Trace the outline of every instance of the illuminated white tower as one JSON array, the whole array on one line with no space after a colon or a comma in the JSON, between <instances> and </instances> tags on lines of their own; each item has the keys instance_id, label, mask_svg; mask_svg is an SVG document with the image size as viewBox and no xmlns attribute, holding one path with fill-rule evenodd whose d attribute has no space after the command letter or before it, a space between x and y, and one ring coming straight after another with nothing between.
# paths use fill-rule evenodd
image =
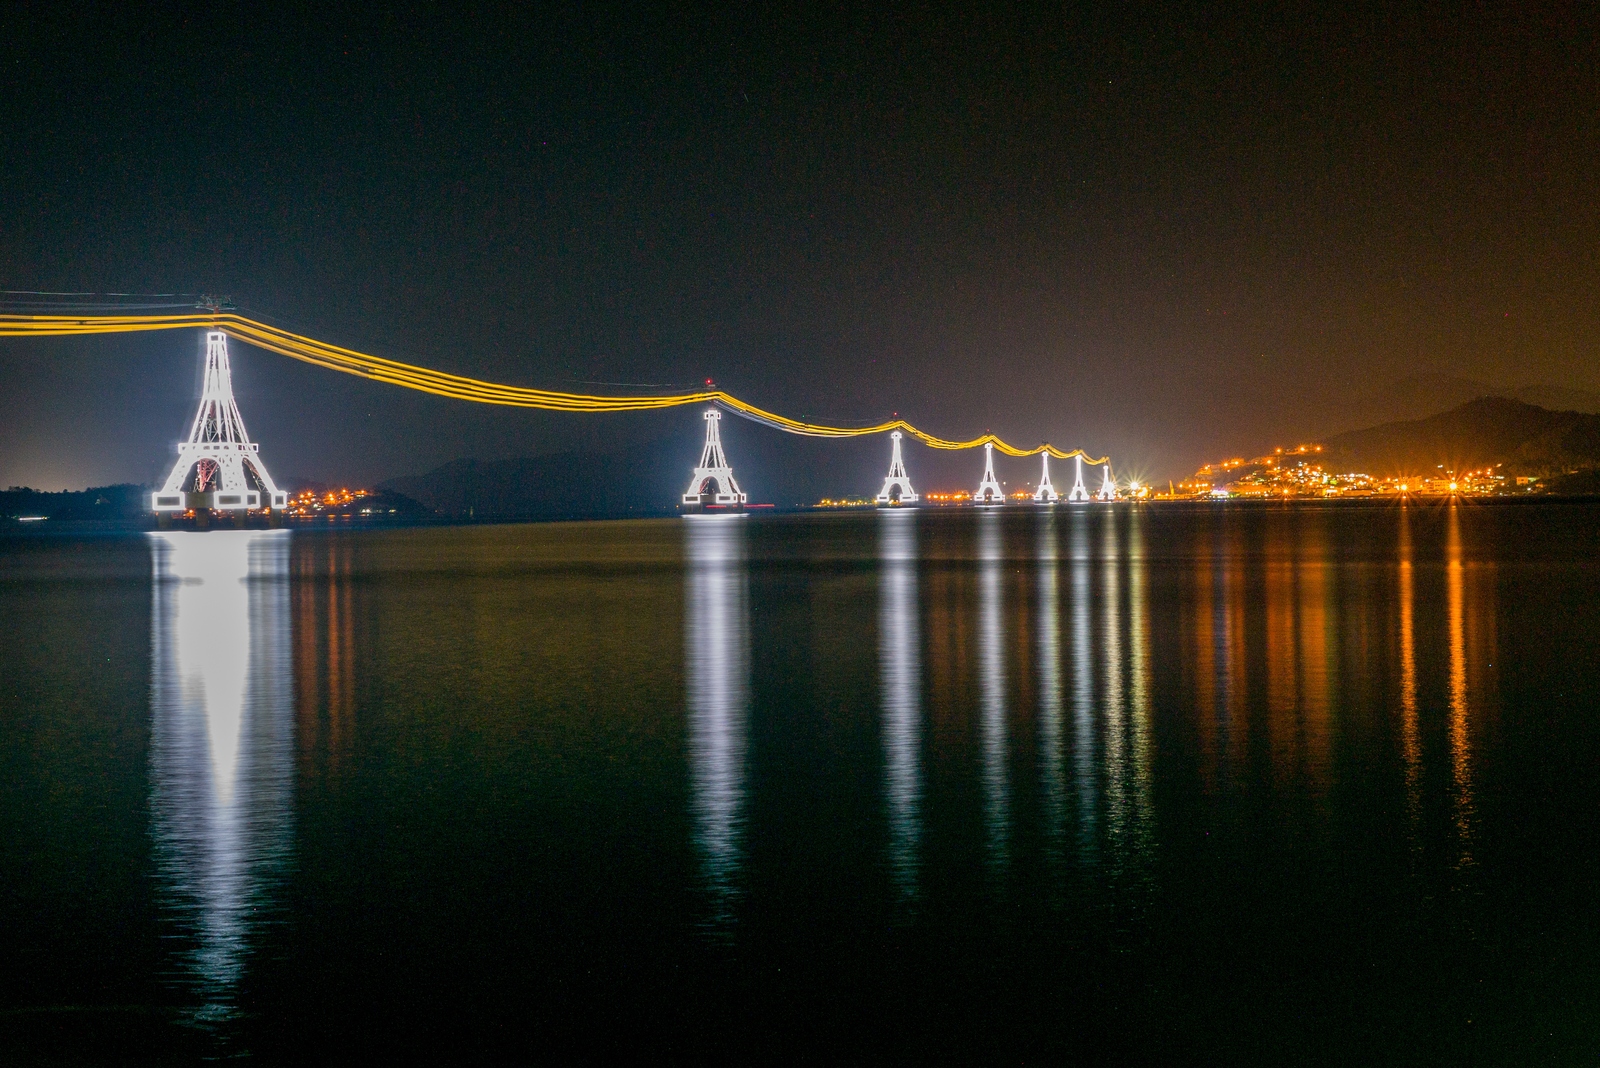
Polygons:
<instances>
[{"instance_id":1,"label":"illuminated white tower","mask_svg":"<svg viewBox=\"0 0 1600 1068\"><path fill-rule=\"evenodd\" d=\"M269 509L280 510L286 506L287 494L276 487L259 456L259 445L250 442L232 392L230 367L224 332L208 332L202 396L188 439L178 444L178 458L162 489L152 495L152 509L158 512L184 511L189 508L240 510L262 507L262 494L266 493ZM193 491L184 492L191 468L196 470ZM261 488L252 489L246 477L247 465Z\"/></svg>"},{"instance_id":2,"label":"illuminated white tower","mask_svg":"<svg viewBox=\"0 0 1600 1068\"><path fill-rule=\"evenodd\" d=\"M983 478L973 498L975 504L985 506L1002 505L1006 503L1005 495L994 474L992 461L993 447L992 443L985 443L986 466Z\"/></svg>"},{"instance_id":3,"label":"illuminated white tower","mask_svg":"<svg viewBox=\"0 0 1600 1068\"><path fill-rule=\"evenodd\" d=\"M1041 453L1042 459L1042 476L1033 498L1036 503L1055 503L1059 500L1059 496L1051 481L1048 462L1049 458L1049 452Z\"/></svg>"},{"instance_id":4,"label":"illuminated white tower","mask_svg":"<svg viewBox=\"0 0 1600 1068\"><path fill-rule=\"evenodd\" d=\"M879 505L912 504L918 500L918 496L913 489L903 465L901 449L901 432L895 431L891 434L892 442L892 462L883 487L876 499Z\"/></svg>"},{"instance_id":5,"label":"illuminated white tower","mask_svg":"<svg viewBox=\"0 0 1600 1068\"><path fill-rule=\"evenodd\" d=\"M1117 499L1117 493L1116 484L1111 471L1109 460L1104 465L1105 471L1102 486L1097 496L1100 501L1113 501Z\"/></svg>"},{"instance_id":6,"label":"illuminated white tower","mask_svg":"<svg viewBox=\"0 0 1600 1068\"><path fill-rule=\"evenodd\" d=\"M706 439L700 463L694 470L690 485L682 499L682 504L689 505L705 503L704 498L707 493L712 494L712 503L719 505L743 505L747 500L746 494L738 487L724 454L719 431L720 413L714 407L704 413L706 424Z\"/></svg>"},{"instance_id":7,"label":"illuminated white tower","mask_svg":"<svg viewBox=\"0 0 1600 1068\"><path fill-rule=\"evenodd\" d=\"M1076 466L1076 476L1075 483L1068 496L1069 501L1074 502L1087 501L1091 499L1083 482L1082 461L1082 455L1075 456Z\"/></svg>"}]
</instances>

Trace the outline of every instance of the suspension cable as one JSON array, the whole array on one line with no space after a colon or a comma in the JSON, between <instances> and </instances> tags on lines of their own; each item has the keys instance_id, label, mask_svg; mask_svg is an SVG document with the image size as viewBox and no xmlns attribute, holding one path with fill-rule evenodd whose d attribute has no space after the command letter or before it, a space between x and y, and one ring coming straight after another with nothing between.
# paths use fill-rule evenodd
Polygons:
<instances>
[{"instance_id":1,"label":"suspension cable","mask_svg":"<svg viewBox=\"0 0 1600 1068\"><path fill-rule=\"evenodd\" d=\"M1107 464L1109 457L1092 458L1082 448L1065 451L1046 443L1026 450L1012 445L992 433L964 441L939 438L901 419L853 428L808 423L761 409L722 390L710 389L665 395L611 396L570 393L499 384L361 353L300 335L235 313L218 310L180 314L138 315L46 315L0 314L0 337L29 337L120 333L199 328L218 330L239 341L319 367L435 395L480 403L568 412L625 412L711 403L768 426L797 435L830 438L846 438L901 431L938 450L961 450L991 445L1008 456L1023 457L1044 453L1062 460L1080 456L1090 465Z\"/></svg>"}]
</instances>

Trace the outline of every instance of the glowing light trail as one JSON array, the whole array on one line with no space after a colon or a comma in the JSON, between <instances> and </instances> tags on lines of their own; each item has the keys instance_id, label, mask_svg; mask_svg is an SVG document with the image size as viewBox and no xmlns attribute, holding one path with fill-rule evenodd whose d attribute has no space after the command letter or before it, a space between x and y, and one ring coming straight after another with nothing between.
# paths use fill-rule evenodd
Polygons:
<instances>
[{"instance_id":1,"label":"glowing light trail","mask_svg":"<svg viewBox=\"0 0 1600 1068\"><path fill-rule=\"evenodd\" d=\"M163 315L32 315L0 314L0 337L83 335L200 328L218 330L242 342L316 366L440 396L480 403L571 412L617 412L659 409L712 402L742 416L789 433L815 437L846 438L901 431L936 449L961 450L989 445L1009 456L1022 457L1044 453L1060 459L1079 457L1091 465L1107 463L1107 457L1091 458L1081 448L1065 452L1048 443L1022 450L991 434L964 441L945 439L924 432L902 419L865 427L849 428L807 423L761 409L719 389L657 396L604 396L567 393L493 383L369 355L309 338L230 312L205 312Z\"/></svg>"}]
</instances>

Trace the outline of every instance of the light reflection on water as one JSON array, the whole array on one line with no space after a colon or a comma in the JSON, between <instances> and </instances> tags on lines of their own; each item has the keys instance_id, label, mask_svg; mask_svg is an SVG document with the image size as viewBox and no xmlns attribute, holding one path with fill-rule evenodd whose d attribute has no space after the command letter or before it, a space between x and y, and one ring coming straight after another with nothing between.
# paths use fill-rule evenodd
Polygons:
<instances>
[{"instance_id":1,"label":"light reflection on water","mask_svg":"<svg viewBox=\"0 0 1600 1068\"><path fill-rule=\"evenodd\" d=\"M1122 553L1118 540L1118 512L1107 508L1100 516L1102 546L1100 556L1101 578L1102 637L1099 661L1104 680L1101 702L1105 719L1106 831L1113 848L1120 853L1129 836L1135 813L1130 795L1132 777L1128 765L1128 710L1125 703L1122 623L1120 614Z\"/></svg>"},{"instance_id":2,"label":"light reflection on water","mask_svg":"<svg viewBox=\"0 0 1600 1068\"><path fill-rule=\"evenodd\" d=\"M733 922L743 844L747 733L750 693L750 641L745 539L748 520L743 516L690 516L684 520L687 559L684 632L688 709L689 757L695 836L712 902L712 927L725 928Z\"/></svg>"},{"instance_id":3,"label":"light reflection on water","mask_svg":"<svg viewBox=\"0 0 1600 1068\"><path fill-rule=\"evenodd\" d=\"M986 859L992 871L1003 870L1009 859L1010 813L1007 764L1008 760L1006 642L1003 617L1001 510L991 508L978 513L978 714L981 739Z\"/></svg>"},{"instance_id":4,"label":"light reflection on water","mask_svg":"<svg viewBox=\"0 0 1600 1068\"><path fill-rule=\"evenodd\" d=\"M1331 786L1332 741L1336 734L1336 707L1333 685L1339 659L1338 619L1340 590L1334 572L1323 512L1308 512L1303 518L1301 533L1294 543L1301 554L1296 569L1300 644L1294 659L1301 671L1300 746L1304 780L1307 791L1321 798ZM1243 604L1234 609L1241 626L1246 615Z\"/></svg>"},{"instance_id":5,"label":"light reflection on water","mask_svg":"<svg viewBox=\"0 0 1600 1068\"><path fill-rule=\"evenodd\" d=\"M1044 826L1047 856L1053 867L1058 867L1063 856L1062 841L1066 816L1066 804L1063 759L1063 709L1060 630L1059 553L1056 508L1047 508L1039 518L1036 534L1037 586L1037 653L1038 659L1040 763Z\"/></svg>"},{"instance_id":6,"label":"light reflection on water","mask_svg":"<svg viewBox=\"0 0 1600 1068\"><path fill-rule=\"evenodd\" d=\"M1451 806L1457 841L1456 871L1463 874L1476 866L1475 846L1478 809L1475 792L1473 712L1494 705L1492 689L1494 650L1497 643L1495 603L1495 562L1491 559L1475 559L1463 543L1461 504L1452 500L1448 512L1446 546L1447 625L1449 654L1448 691L1452 789Z\"/></svg>"},{"instance_id":7,"label":"light reflection on water","mask_svg":"<svg viewBox=\"0 0 1600 1068\"><path fill-rule=\"evenodd\" d=\"M1401 508L1399 526L1398 563L1399 603L1399 633L1401 742L1410 843L1413 852L1417 850L1421 809L1421 739L1419 717L1415 625L1415 569L1413 554L1411 507L1407 502Z\"/></svg>"},{"instance_id":8,"label":"light reflection on water","mask_svg":"<svg viewBox=\"0 0 1600 1068\"><path fill-rule=\"evenodd\" d=\"M1185 896L1199 884L1209 905L1232 900L1260 865L1297 906L1346 900L1319 882L1330 860L1362 867L1394 913L1405 869L1455 890L1489 885L1498 829L1496 566L1479 514L1445 504L1361 513L1295 509L1174 512L1123 506L985 511L895 510L844 520L694 517L659 535L666 565L628 570L655 527L598 528L589 571L563 558L519 571L486 567L431 586L405 556L383 572L370 562L411 534L298 542L291 570L288 535L220 531L153 536L151 816L177 975L199 1021L238 1020L246 970L282 892L295 833L315 844L320 803L411 833L412 813L372 786L384 738L442 783L505 775L481 813L566 811L596 812L591 824L509 820L494 841L560 843L573 879L539 884L549 901L581 917L581 894L603 880L651 887L652 929L610 916L636 947L678 921L705 952L746 951L772 932L814 923L827 937L868 947L887 922L944 935L976 921L971 902L990 895L1043 931L1064 917L1118 951L1184 936L1172 916L1228 937L1238 932ZM431 895L450 902L455 862L477 876L522 864L509 850L438 856L424 835L412 840ZM463 683L439 683L433 704L386 679L441 679L495 668L507 692L488 699ZM488 620L505 637L482 662L430 658ZM530 944L549 935L514 879L505 879L498 903ZM593 639L567 641L573 633L628 634L627 668L610 667ZM555 535L533 527L472 535L540 547ZM498 595L478 617L440 608L486 588ZM798 882L796 856L839 863L839 874ZM444 742L407 724L450 725L488 723ZM596 844L624 823L628 840L606 857ZM606 684L583 689L553 683L588 672ZM1380 869L1387 834L1403 876ZM467 534L427 533L455 555ZM528 596L558 578L570 596ZM998 955L1028 956L997 933ZM665 611L639 612L641 588Z\"/></svg>"},{"instance_id":9,"label":"light reflection on water","mask_svg":"<svg viewBox=\"0 0 1600 1068\"><path fill-rule=\"evenodd\" d=\"M917 565L916 512L910 509L883 509L879 516L879 655L884 747L884 788L889 829L889 862L898 894L907 901L916 898L920 831L920 736L922 728L922 674Z\"/></svg>"},{"instance_id":10,"label":"light reflection on water","mask_svg":"<svg viewBox=\"0 0 1600 1068\"><path fill-rule=\"evenodd\" d=\"M1129 510L1128 537L1124 556L1128 572L1128 692L1126 758L1122 763L1127 779L1120 792L1128 813L1124 823L1122 864L1126 874L1147 881L1156 837L1154 822L1151 704L1152 671L1146 602L1146 549L1144 539L1144 513L1139 509Z\"/></svg>"},{"instance_id":11,"label":"light reflection on water","mask_svg":"<svg viewBox=\"0 0 1600 1068\"><path fill-rule=\"evenodd\" d=\"M1094 864L1098 859L1097 796L1096 722L1097 718L1094 685L1096 663L1091 625L1091 555L1089 535L1090 514L1086 508L1073 508L1070 513L1070 547L1072 598L1071 620L1073 675L1074 775L1077 789L1078 851L1084 864Z\"/></svg>"},{"instance_id":12,"label":"light reflection on water","mask_svg":"<svg viewBox=\"0 0 1600 1068\"><path fill-rule=\"evenodd\" d=\"M1195 522L1183 573L1190 596L1152 607L1147 539L1150 515L1139 509L1075 508L973 513L976 587L964 621L921 610L919 511L887 509L876 517L878 680L887 871L902 902L920 895L927 784L922 744L926 679L967 663L924 663L923 647L958 651L966 625L975 625L975 760L981 791L984 861L995 874L1014 860L1012 694L1011 659L1032 660L1039 824L1046 861L1059 871L1069 820L1075 820L1077 864L1147 879L1156 845L1152 612L1175 618L1183 646L1176 666L1193 707L1196 769L1209 794L1237 783L1251 735L1249 693L1260 692L1271 777L1315 797L1327 795L1338 728L1341 600L1348 598L1319 512L1267 516L1267 541L1253 547L1234 516L1224 513ZM153 797L160 869L180 930L193 944L181 954L186 976L206 1002L199 1015L225 1014L292 837L292 679L309 695L326 690L333 733L312 739L333 760L345 745L342 709L354 702L349 566L327 572L327 663L290 651L289 535L219 531L152 535L156 582L152 637ZM713 928L730 928L746 862L751 655L748 518L697 517L684 522L684 654L688 771L693 832ZM1463 543L1460 509L1451 505L1431 574L1441 576L1444 730L1455 868L1473 865L1474 803L1472 695L1494 644L1492 563L1473 563ZM1396 735L1413 840L1421 833L1426 699L1419 685L1418 569L1409 509L1396 516L1393 645L1398 687ZM1004 531L1025 522L1032 542L1031 561L1009 560ZM1027 563L1026 593L1012 594L1004 576ZM314 622L300 620L304 645Z\"/></svg>"},{"instance_id":13,"label":"light reflection on water","mask_svg":"<svg viewBox=\"0 0 1600 1068\"><path fill-rule=\"evenodd\" d=\"M288 600L289 532L168 532L150 536L155 586L152 602L151 799L157 865L166 904L179 932L180 983L201 999L192 1014L197 1021L214 1022L230 1017L255 928L268 916L292 846L292 706Z\"/></svg>"}]
</instances>

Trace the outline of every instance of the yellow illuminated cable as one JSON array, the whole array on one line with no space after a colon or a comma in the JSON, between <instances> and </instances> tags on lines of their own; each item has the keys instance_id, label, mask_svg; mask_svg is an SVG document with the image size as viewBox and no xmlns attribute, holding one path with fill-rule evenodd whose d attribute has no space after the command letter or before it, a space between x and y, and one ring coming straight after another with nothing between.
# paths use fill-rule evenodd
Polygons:
<instances>
[{"instance_id":1,"label":"yellow illuminated cable","mask_svg":"<svg viewBox=\"0 0 1600 1068\"><path fill-rule=\"evenodd\" d=\"M445 397L482 403L572 412L618 412L656 409L712 402L786 432L814 437L849 438L901 430L935 449L962 450L990 444L1008 456L1023 457L1046 453L1061 460L1079 456L1092 466L1108 462L1108 457L1093 458L1081 449L1065 451L1048 444L1021 450L990 433L964 442L934 437L901 419L866 427L844 428L802 422L758 408L719 389L669 395L621 397L577 394L497 384L360 353L306 337L232 313L193 313L164 315L105 315L85 316L0 314L0 337L81 335L195 328L217 329L240 341L320 367Z\"/></svg>"}]
</instances>

